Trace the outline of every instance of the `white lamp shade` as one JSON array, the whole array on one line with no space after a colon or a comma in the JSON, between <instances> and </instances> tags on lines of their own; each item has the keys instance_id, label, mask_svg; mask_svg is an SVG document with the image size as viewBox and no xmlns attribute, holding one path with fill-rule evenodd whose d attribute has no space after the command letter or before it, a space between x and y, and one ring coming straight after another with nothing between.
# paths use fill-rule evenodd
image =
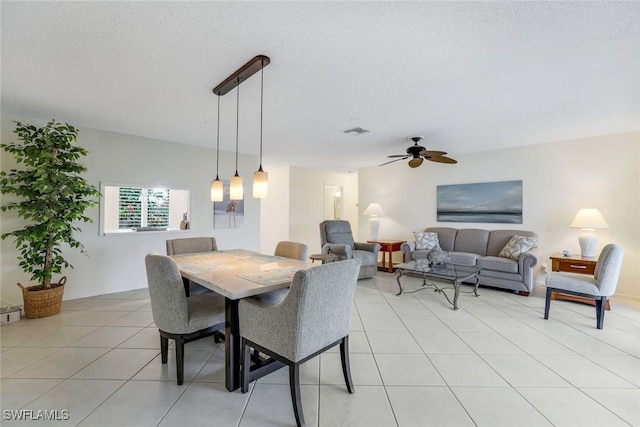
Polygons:
<instances>
[{"instance_id":1,"label":"white lamp shade","mask_svg":"<svg viewBox=\"0 0 640 427\"><path fill-rule=\"evenodd\" d=\"M242 200L244 191L243 186L243 178L236 174L236 175L230 178L230 200Z\"/></svg>"},{"instance_id":2,"label":"white lamp shade","mask_svg":"<svg viewBox=\"0 0 640 427\"><path fill-rule=\"evenodd\" d=\"M598 209L592 208L587 208L585 209L581 209L579 210L570 226L571 228L590 229L603 229L608 228L608 225Z\"/></svg>"},{"instance_id":3,"label":"white lamp shade","mask_svg":"<svg viewBox=\"0 0 640 427\"><path fill-rule=\"evenodd\" d=\"M268 172L263 171L261 167L258 171L254 172L253 179L253 198L266 198L268 194Z\"/></svg>"},{"instance_id":4,"label":"white lamp shade","mask_svg":"<svg viewBox=\"0 0 640 427\"><path fill-rule=\"evenodd\" d=\"M381 216L385 215L385 213L381 206L377 203L370 203L363 213L363 215L370 216Z\"/></svg>"},{"instance_id":5,"label":"white lamp shade","mask_svg":"<svg viewBox=\"0 0 640 427\"><path fill-rule=\"evenodd\" d=\"M211 182L211 201L214 202L219 202L223 201L223 183L217 178Z\"/></svg>"}]
</instances>

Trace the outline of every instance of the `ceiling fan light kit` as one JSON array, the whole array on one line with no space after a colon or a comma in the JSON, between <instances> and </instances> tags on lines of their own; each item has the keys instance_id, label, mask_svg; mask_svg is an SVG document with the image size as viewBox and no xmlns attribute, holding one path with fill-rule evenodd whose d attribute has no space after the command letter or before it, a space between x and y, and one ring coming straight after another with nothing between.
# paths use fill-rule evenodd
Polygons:
<instances>
[{"instance_id":1,"label":"ceiling fan light kit","mask_svg":"<svg viewBox=\"0 0 640 427\"><path fill-rule=\"evenodd\" d=\"M423 136L415 136L407 138L415 144L406 149L407 154L399 155L391 155L386 157L391 158L395 158L395 159L379 165L381 166L401 160L405 160L411 157L408 164L411 168L417 168L423 163L424 159L431 161L440 163L453 164L457 163L457 161L449 157L445 156L447 153L443 151L438 151L426 150L426 148L417 143L423 139Z\"/></svg>"},{"instance_id":2,"label":"ceiling fan light kit","mask_svg":"<svg viewBox=\"0 0 640 427\"><path fill-rule=\"evenodd\" d=\"M244 193L243 179L238 172L239 124L239 87L241 83L257 72L261 70L260 139L260 159L259 168L254 174L253 198L263 198L267 197L268 182L268 173L263 170L262 163L263 142L262 140L263 118L263 68L270 63L269 57L259 54L229 76L213 89L213 93L220 97L235 88L237 92L236 117L237 121L236 126L236 155L235 160L236 166L235 175L230 178L230 200L242 200ZM215 180L211 183L211 201L223 201L220 196L222 184L217 175ZM219 153L219 106L218 101L218 128L217 151ZM216 155L219 162L219 154Z\"/></svg>"}]
</instances>

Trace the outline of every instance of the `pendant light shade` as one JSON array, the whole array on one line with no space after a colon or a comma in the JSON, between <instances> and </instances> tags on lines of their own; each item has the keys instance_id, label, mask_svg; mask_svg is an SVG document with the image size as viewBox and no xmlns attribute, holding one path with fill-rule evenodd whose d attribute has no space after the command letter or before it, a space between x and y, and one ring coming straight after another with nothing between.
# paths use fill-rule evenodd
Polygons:
<instances>
[{"instance_id":1,"label":"pendant light shade","mask_svg":"<svg viewBox=\"0 0 640 427\"><path fill-rule=\"evenodd\" d=\"M262 165L263 139L263 86L264 88L263 79L264 61L262 61L261 74L261 93L260 116L260 152L259 167L258 171L254 172L253 181L253 198L266 198L268 193L268 173L263 170Z\"/></svg>"},{"instance_id":2,"label":"pendant light shade","mask_svg":"<svg viewBox=\"0 0 640 427\"><path fill-rule=\"evenodd\" d=\"M243 179L238 174L236 170L236 174L230 178L230 200L242 200L244 191L243 186Z\"/></svg>"},{"instance_id":3,"label":"pendant light shade","mask_svg":"<svg viewBox=\"0 0 640 427\"><path fill-rule=\"evenodd\" d=\"M216 155L216 178L211 183L210 194L210 198L212 202L219 202L223 201L223 184L218 175L219 171L219 151L220 117L220 97L218 97L217 125L217 132Z\"/></svg>"},{"instance_id":4,"label":"pendant light shade","mask_svg":"<svg viewBox=\"0 0 640 427\"><path fill-rule=\"evenodd\" d=\"M210 192L211 196L211 201L214 202L219 202L223 201L223 195L224 197L223 188L223 183L217 176L216 179L211 182L211 188Z\"/></svg>"},{"instance_id":5,"label":"pendant light shade","mask_svg":"<svg viewBox=\"0 0 640 427\"><path fill-rule=\"evenodd\" d=\"M261 164L258 171L254 172L253 177L253 198L266 198L268 194L268 173L262 170Z\"/></svg>"}]
</instances>

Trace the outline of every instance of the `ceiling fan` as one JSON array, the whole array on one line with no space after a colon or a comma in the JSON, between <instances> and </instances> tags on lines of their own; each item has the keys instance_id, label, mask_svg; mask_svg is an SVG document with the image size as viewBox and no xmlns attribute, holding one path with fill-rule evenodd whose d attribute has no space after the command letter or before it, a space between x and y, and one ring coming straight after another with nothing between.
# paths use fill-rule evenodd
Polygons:
<instances>
[{"instance_id":1,"label":"ceiling fan","mask_svg":"<svg viewBox=\"0 0 640 427\"><path fill-rule=\"evenodd\" d=\"M404 160L411 157L411 160L409 160L408 165L412 168L418 167L423 163L424 159L435 162L453 164L457 163L457 161L451 158L444 156L448 153L441 151L436 151L426 150L425 147L418 145L418 142L422 140L424 136L415 136L407 138L415 144L406 149L407 154L399 155L391 155L386 157L391 158L398 158L379 165L381 166L401 160Z\"/></svg>"}]
</instances>

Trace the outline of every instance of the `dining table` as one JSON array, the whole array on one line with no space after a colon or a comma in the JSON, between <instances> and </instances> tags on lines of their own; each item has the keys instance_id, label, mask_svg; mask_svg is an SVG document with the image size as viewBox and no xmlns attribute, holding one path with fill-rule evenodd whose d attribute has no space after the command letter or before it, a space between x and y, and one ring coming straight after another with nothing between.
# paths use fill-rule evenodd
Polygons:
<instances>
[{"instance_id":1,"label":"dining table","mask_svg":"<svg viewBox=\"0 0 640 427\"><path fill-rule=\"evenodd\" d=\"M296 271L309 269L314 265L310 262L297 260L240 249L214 251L175 255L170 257L176 262L183 277L225 297L225 385L228 391L234 391L241 387L241 349L240 328L238 316L238 303L241 299L284 288L289 287ZM258 362L252 368L252 377L265 375L283 366L280 362L271 360ZM256 374L253 369L261 371Z\"/></svg>"}]
</instances>

